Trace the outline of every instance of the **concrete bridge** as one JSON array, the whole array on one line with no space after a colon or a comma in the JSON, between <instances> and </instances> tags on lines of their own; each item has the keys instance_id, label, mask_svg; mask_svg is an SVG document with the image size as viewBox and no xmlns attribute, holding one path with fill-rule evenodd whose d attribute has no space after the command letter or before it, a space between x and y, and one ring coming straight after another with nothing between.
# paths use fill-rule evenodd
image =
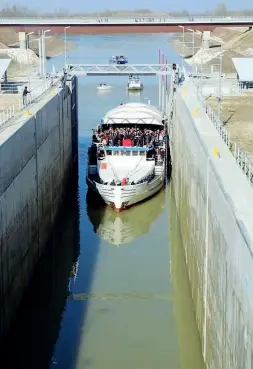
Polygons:
<instances>
[{"instance_id":1,"label":"concrete bridge","mask_svg":"<svg viewBox=\"0 0 253 369\"><path fill-rule=\"evenodd\" d=\"M179 25L193 28L200 30L211 30L218 26L222 26L237 27L242 26L251 27L253 24L253 17L202 17L198 16L184 17L172 17L168 16L164 17L159 16L138 16L134 17L50 17L30 17L0 18L0 27L13 27L18 31L26 31L37 30L50 27L51 31L57 33L63 33L64 27L69 26L68 33L102 34L119 33L150 33L179 32L180 30Z\"/></svg>"}]
</instances>

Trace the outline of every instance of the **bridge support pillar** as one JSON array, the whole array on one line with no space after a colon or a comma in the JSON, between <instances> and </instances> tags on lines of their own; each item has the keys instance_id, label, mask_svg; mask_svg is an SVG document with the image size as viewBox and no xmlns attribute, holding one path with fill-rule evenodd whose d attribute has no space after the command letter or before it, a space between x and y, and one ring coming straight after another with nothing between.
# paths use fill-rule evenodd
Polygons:
<instances>
[{"instance_id":1,"label":"bridge support pillar","mask_svg":"<svg viewBox=\"0 0 253 369\"><path fill-rule=\"evenodd\" d=\"M203 33L203 37L202 35L203 39L202 40L203 44L203 48L205 49L209 49L210 39L210 31L204 31Z\"/></svg>"},{"instance_id":2,"label":"bridge support pillar","mask_svg":"<svg viewBox=\"0 0 253 369\"><path fill-rule=\"evenodd\" d=\"M20 49L26 49L26 33L24 32L19 32L19 45Z\"/></svg>"}]
</instances>

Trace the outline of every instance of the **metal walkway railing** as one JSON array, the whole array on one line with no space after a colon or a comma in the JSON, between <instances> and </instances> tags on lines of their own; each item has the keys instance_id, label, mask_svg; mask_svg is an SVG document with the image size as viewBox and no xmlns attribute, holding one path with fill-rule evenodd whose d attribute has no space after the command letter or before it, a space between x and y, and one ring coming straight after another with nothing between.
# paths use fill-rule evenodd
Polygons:
<instances>
[{"instance_id":1,"label":"metal walkway railing","mask_svg":"<svg viewBox=\"0 0 253 369\"><path fill-rule=\"evenodd\" d=\"M172 64L127 64L123 65L111 64L68 64L67 69L69 74L82 75L91 75L89 76L96 75L129 75L133 74L138 75L167 75L172 73Z\"/></svg>"},{"instance_id":2,"label":"metal walkway railing","mask_svg":"<svg viewBox=\"0 0 253 369\"><path fill-rule=\"evenodd\" d=\"M44 81L44 82L32 89L28 95L24 98L21 93L13 95L19 97L19 107L15 109L15 104L10 105L9 107L2 111L0 111L0 126L5 123L7 122L25 108L29 107L29 105L39 98L42 94L49 90L52 87L59 85L61 82L61 77L56 77L58 78L49 78Z\"/></svg>"},{"instance_id":3,"label":"metal walkway railing","mask_svg":"<svg viewBox=\"0 0 253 369\"><path fill-rule=\"evenodd\" d=\"M251 183L253 184L253 163L246 152L240 146L236 141L231 141L231 135L228 131L224 125L223 121L219 118L217 113L213 109L210 104L209 105L206 99L192 82L193 87L198 98L206 112L210 120L213 124L217 131L220 136L226 144L240 167Z\"/></svg>"},{"instance_id":4,"label":"metal walkway railing","mask_svg":"<svg viewBox=\"0 0 253 369\"><path fill-rule=\"evenodd\" d=\"M23 99L23 96L21 96L20 105L20 109L22 109L33 102L41 96L41 95L52 87L55 86L60 83L60 78L53 79L51 78L47 78L45 81L40 84L30 91L31 92L27 95L26 99Z\"/></svg>"},{"instance_id":5,"label":"metal walkway railing","mask_svg":"<svg viewBox=\"0 0 253 369\"><path fill-rule=\"evenodd\" d=\"M11 105L2 111L0 113L0 126L9 120L13 117L15 116L15 105L13 105L15 104Z\"/></svg>"}]
</instances>

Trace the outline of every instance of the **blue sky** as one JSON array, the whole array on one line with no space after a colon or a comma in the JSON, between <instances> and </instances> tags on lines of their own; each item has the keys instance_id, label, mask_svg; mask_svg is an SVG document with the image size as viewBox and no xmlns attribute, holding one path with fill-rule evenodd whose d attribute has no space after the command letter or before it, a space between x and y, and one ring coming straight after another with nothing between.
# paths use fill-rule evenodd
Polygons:
<instances>
[{"instance_id":1,"label":"blue sky","mask_svg":"<svg viewBox=\"0 0 253 369\"><path fill-rule=\"evenodd\" d=\"M66 0L44 0L34 6L34 0L23 0L21 1L10 1L8 4L12 3L17 4L17 3L31 7L34 9L50 11L64 9L87 12L107 10L135 9L142 8L161 11L174 11L178 10L201 11L213 9L218 4L222 1L214 0L210 3L202 0L176 0L172 1L164 0L129 0L125 1L113 0L97 0L93 1L85 0L70 1ZM252 0L241 0L238 5L238 0L224 0L223 3L230 9L241 9L252 8Z\"/></svg>"}]
</instances>

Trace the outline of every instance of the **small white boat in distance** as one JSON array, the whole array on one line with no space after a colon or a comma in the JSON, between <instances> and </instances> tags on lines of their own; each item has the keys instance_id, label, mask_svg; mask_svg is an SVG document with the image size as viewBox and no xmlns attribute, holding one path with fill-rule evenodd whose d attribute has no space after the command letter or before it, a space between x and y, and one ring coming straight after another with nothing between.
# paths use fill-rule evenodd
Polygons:
<instances>
[{"instance_id":1,"label":"small white boat in distance","mask_svg":"<svg viewBox=\"0 0 253 369\"><path fill-rule=\"evenodd\" d=\"M137 91L142 90L143 88L143 84L138 76L136 76L130 75L129 78L128 83L127 87L128 85L128 90Z\"/></svg>"},{"instance_id":2,"label":"small white boat in distance","mask_svg":"<svg viewBox=\"0 0 253 369\"><path fill-rule=\"evenodd\" d=\"M102 120L101 124L93 134L91 147L89 149L88 155L87 184L91 189L99 194L106 204L110 205L114 210L118 212L127 208L150 197L159 191L164 186L166 157L166 138L165 121L163 115L155 106L138 103L123 104L108 112Z\"/></svg>"},{"instance_id":3,"label":"small white boat in distance","mask_svg":"<svg viewBox=\"0 0 253 369\"><path fill-rule=\"evenodd\" d=\"M96 88L100 91L109 90L113 87L109 85L108 85L105 83L100 83L100 85Z\"/></svg>"}]
</instances>

